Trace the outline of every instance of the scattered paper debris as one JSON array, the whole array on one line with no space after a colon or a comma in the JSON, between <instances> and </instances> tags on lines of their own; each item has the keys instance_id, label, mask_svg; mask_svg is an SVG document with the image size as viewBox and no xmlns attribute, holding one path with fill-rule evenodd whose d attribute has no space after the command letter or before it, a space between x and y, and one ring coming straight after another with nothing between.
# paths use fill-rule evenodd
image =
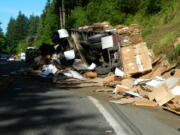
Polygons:
<instances>
[{"instance_id":1,"label":"scattered paper debris","mask_svg":"<svg viewBox=\"0 0 180 135\"><path fill-rule=\"evenodd\" d=\"M96 66L96 65L97 64L93 63L87 68L90 70L95 70Z\"/></svg>"},{"instance_id":2,"label":"scattered paper debris","mask_svg":"<svg viewBox=\"0 0 180 135\"><path fill-rule=\"evenodd\" d=\"M115 71L115 75L121 77L122 77L126 74L118 68L116 68Z\"/></svg>"},{"instance_id":3,"label":"scattered paper debris","mask_svg":"<svg viewBox=\"0 0 180 135\"><path fill-rule=\"evenodd\" d=\"M55 74L58 70L54 65L50 64L51 65L44 65L43 69L44 71L43 72L39 72L38 75L42 77L45 77L49 75L50 74Z\"/></svg>"},{"instance_id":4,"label":"scattered paper debris","mask_svg":"<svg viewBox=\"0 0 180 135\"><path fill-rule=\"evenodd\" d=\"M130 91L124 91L125 93L136 97L141 97L142 99L142 96L141 96L137 93Z\"/></svg>"},{"instance_id":5,"label":"scattered paper debris","mask_svg":"<svg viewBox=\"0 0 180 135\"><path fill-rule=\"evenodd\" d=\"M178 96L180 96L180 86L177 86L175 87L171 90L173 95Z\"/></svg>"},{"instance_id":6,"label":"scattered paper debris","mask_svg":"<svg viewBox=\"0 0 180 135\"><path fill-rule=\"evenodd\" d=\"M69 60L75 59L75 54L74 50L68 50L70 51L66 51L65 50L64 55L67 60Z\"/></svg>"},{"instance_id":7,"label":"scattered paper debris","mask_svg":"<svg viewBox=\"0 0 180 135\"><path fill-rule=\"evenodd\" d=\"M70 77L75 78L81 80L85 80L85 76L84 78L81 74L76 71L72 70L67 70L69 71L63 72L64 75Z\"/></svg>"},{"instance_id":8,"label":"scattered paper debris","mask_svg":"<svg viewBox=\"0 0 180 135\"><path fill-rule=\"evenodd\" d=\"M85 71L89 70L87 65L80 60L78 60L76 59L72 66L75 70L80 71Z\"/></svg>"}]
</instances>

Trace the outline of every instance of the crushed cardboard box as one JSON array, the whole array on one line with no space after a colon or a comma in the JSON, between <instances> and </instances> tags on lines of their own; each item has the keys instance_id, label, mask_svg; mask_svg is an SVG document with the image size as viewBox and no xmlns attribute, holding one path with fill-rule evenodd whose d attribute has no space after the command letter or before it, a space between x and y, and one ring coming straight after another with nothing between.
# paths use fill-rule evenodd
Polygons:
<instances>
[{"instance_id":1,"label":"crushed cardboard box","mask_svg":"<svg viewBox=\"0 0 180 135\"><path fill-rule=\"evenodd\" d=\"M130 104L135 102L138 101L143 100L137 97L135 98L130 97L128 98L122 98L118 100L110 100L111 103L115 103L123 105L124 104Z\"/></svg>"},{"instance_id":2,"label":"crushed cardboard box","mask_svg":"<svg viewBox=\"0 0 180 135\"><path fill-rule=\"evenodd\" d=\"M97 73L95 72L85 72L84 75L85 77L90 78L96 78L97 77Z\"/></svg>"},{"instance_id":3,"label":"crushed cardboard box","mask_svg":"<svg viewBox=\"0 0 180 135\"><path fill-rule=\"evenodd\" d=\"M102 89L96 89L95 92L113 92L114 89L110 88L106 88Z\"/></svg>"},{"instance_id":4,"label":"crushed cardboard box","mask_svg":"<svg viewBox=\"0 0 180 135\"><path fill-rule=\"evenodd\" d=\"M116 77L114 73L110 72L107 76L108 77L103 78L102 82L103 80L103 86L113 87L117 87L115 86L120 83L122 79L123 78Z\"/></svg>"},{"instance_id":5,"label":"crushed cardboard box","mask_svg":"<svg viewBox=\"0 0 180 135\"><path fill-rule=\"evenodd\" d=\"M180 92L179 94L180 88L180 78L170 78L166 79L159 77L155 77L157 78L145 79L138 79L134 80L130 78L127 78L119 82L119 83L116 87L113 92L114 93L116 94L115 98L112 100L110 100L110 102L120 104L132 104L136 106L140 106L151 107L161 106L167 110L171 110L170 111L175 113L178 114L180 113ZM116 96L119 95L121 96Z\"/></svg>"},{"instance_id":6,"label":"crushed cardboard box","mask_svg":"<svg viewBox=\"0 0 180 135\"><path fill-rule=\"evenodd\" d=\"M140 43L133 46L131 46L123 47L121 50L122 59L123 65L123 71L128 74L133 75L138 73L142 73L147 72L152 70L152 64L151 59L149 55L148 49L147 48L146 43Z\"/></svg>"},{"instance_id":7,"label":"crushed cardboard box","mask_svg":"<svg viewBox=\"0 0 180 135\"><path fill-rule=\"evenodd\" d=\"M142 101L137 101L132 104L136 106L141 106L152 107L156 107L157 105L157 103L153 101L146 100Z\"/></svg>"},{"instance_id":8,"label":"crushed cardboard box","mask_svg":"<svg viewBox=\"0 0 180 135\"><path fill-rule=\"evenodd\" d=\"M166 85L165 83L164 85L163 85L158 88L154 88L154 91L150 93L149 94L148 96L151 101L155 100L158 104L160 106L164 105L165 104L174 98L175 96L169 91L167 86Z\"/></svg>"}]
</instances>

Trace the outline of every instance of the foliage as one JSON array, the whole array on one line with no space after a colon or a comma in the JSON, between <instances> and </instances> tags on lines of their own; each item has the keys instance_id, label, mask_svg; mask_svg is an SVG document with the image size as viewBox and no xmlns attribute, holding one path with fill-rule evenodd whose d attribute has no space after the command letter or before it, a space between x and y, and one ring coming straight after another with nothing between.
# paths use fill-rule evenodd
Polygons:
<instances>
[{"instance_id":1,"label":"foliage","mask_svg":"<svg viewBox=\"0 0 180 135\"><path fill-rule=\"evenodd\" d=\"M32 46L36 39L37 39L37 35L39 26L40 18L38 16L30 15L30 17L29 18L24 15L23 13L19 12L18 17L16 19L12 18L10 20L7 28L6 39L7 37L6 46L6 52L19 52L20 50L24 50L24 48L28 46ZM22 46L22 41L23 43L24 46ZM21 49L19 48L20 46L21 48Z\"/></svg>"},{"instance_id":2,"label":"foliage","mask_svg":"<svg viewBox=\"0 0 180 135\"><path fill-rule=\"evenodd\" d=\"M26 45L27 45L26 41L27 42L26 40L22 40L20 41L19 42L17 46L16 51L17 52L25 52L27 47Z\"/></svg>"},{"instance_id":3,"label":"foliage","mask_svg":"<svg viewBox=\"0 0 180 135\"><path fill-rule=\"evenodd\" d=\"M0 28L0 52L4 52L6 47L5 44L6 46L6 39L3 32L2 31L1 26ZM0 22L0 24L1 24L1 23Z\"/></svg>"},{"instance_id":4,"label":"foliage","mask_svg":"<svg viewBox=\"0 0 180 135\"><path fill-rule=\"evenodd\" d=\"M29 22L28 18L23 14L20 12L19 13L19 14L16 20L15 29L14 33L15 32L16 33L16 37L17 41L19 41L25 39L25 38L28 34Z\"/></svg>"},{"instance_id":5,"label":"foliage","mask_svg":"<svg viewBox=\"0 0 180 135\"><path fill-rule=\"evenodd\" d=\"M50 44L52 43L51 38L52 33L59 28L59 4L60 6L59 0L54 0L51 2L49 1L47 2L45 10L44 9L42 16L41 14L41 19L38 30L39 30L37 35L37 39L34 44L34 45L38 47L39 46L43 43Z\"/></svg>"},{"instance_id":6,"label":"foliage","mask_svg":"<svg viewBox=\"0 0 180 135\"><path fill-rule=\"evenodd\" d=\"M28 34L26 38L27 44L26 46L33 46L33 45L37 38L38 31L40 19L39 16L30 15L29 20L29 25Z\"/></svg>"},{"instance_id":7,"label":"foliage","mask_svg":"<svg viewBox=\"0 0 180 135\"><path fill-rule=\"evenodd\" d=\"M19 12L17 19L11 18L8 25L7 30L6 36L7 38L7 46L11 52L16 52L17 50L18 43L22 40L23 40L28 36L29 22L28 18L23 14L24 13Z\"/></svg>"},{"instance_id":8,"label":"foliage","mask_svg":"<svg viewBox=\"0 0 180 135\"><path fill-rule=\"evenodd\" d=\"M83 7L76 7L75 10L76 11L72 13L72 14L68 19L68 25L75 27L77 27L85 24L89 24L88 20L87 19L87 14Z\"/></svg>"},{"instance_id":9,"label":"foliage","mask_svg":"<svg viewBox=\"0 0 180 135\"><path fill-rule=\"evenodd\" d=\"M13 48L15 48L17 43L15 30L16 28L16 20L14 18L10 18L9 24L8 24L6 36L7 40L7 47L9 51L14 51Z\"/></svg>"},{"instance_id":10,"label":"foliage","mask_svg":"<svg viewBox=\"0 0 180 135\"><path fill-rule=\"evenodd\" d=\"M173 49L169 58L169 60L173 62L174 63L178 64L179 68L180 66L180 45L179 43L176 47L176 48Z\"/></svg>"}]
</instances>

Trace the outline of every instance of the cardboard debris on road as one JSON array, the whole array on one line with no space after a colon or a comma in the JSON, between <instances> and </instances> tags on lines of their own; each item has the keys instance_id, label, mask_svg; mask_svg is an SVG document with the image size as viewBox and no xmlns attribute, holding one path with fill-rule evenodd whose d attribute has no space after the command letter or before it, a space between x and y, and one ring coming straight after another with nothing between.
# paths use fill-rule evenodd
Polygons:
<instances>
[{"instance_id":1,"label":"cardboard debris on road","mask_svg":"<svg viewBox=\"0 0 180 135\"><path fill-rule=\"evenodd\" d=\"M139 97L128 97L124 96L119 99L115 100L110 100L111 103L123 104L121 105L126 104L131 104L139 106L153 106L149 104L151 104L154 103L150 101L148 104L148 99ZM156 105L157 107L157 104Z\"/></svg>"},{"instance_id":2,"label":"cardboard debris on road","mask_svg":"<svg viewBox=\"0 0 180 135\"><path fill-rule=\"evenodd\" d=\"M141 106L152 107L156 107L157 105L157 103L153 101L145 100L147 101L137 101L132 104L136 106Z\"/></svg>"},{"instance_id":3,"label":"cardboard debris on road","mask_svg":"<svg viewBox=\"0 0 180 135\"><path fill-rule=\"evenodd\" d=\"M114 132L111 130L107 130L106 129L105 134L112 134Z\"/></svg>"},{"instance_id":4,"label":"cardboard debris on road","mask_svg":"<svg viewBox=\"0 0 180 135\"><path fill-rule=\"evenodd\" d=\"M150 99L152 100L156 99L154 100L159 104L157 105L161 106L165 104L171 100L175 97L168 89L168 88L165 84L163 85L162 86L158 88L154 88L156 89L151 93L149 95Z\"/></svg>"},{"instance_id":5,"label":"cardboard debris on road","mask_svg":"<svg viewBox=\"0 0 180 135\"><path fill-rule=\"evenodd\" d=\"M122 80L122 78L120 78L116 77L114 73L111 72L107 75L108 76L102 79L104 87L105 86L112 87L116 87L116 85L120 83Z\"/></svg>"},{"instance_id":6,"label":"cardboard debris on road","mask_svg":"<svg viewBox=\"0 0 180 135\"><path fill-rule=\"evenodd\" d=\"M114 89L110 88L106 88L102 89L96 89L95 92L113 92Z\"/></svg>"},{"instance_id":7,"label":"cardboard debris on road","mask_svg":"<svg viewBox=\"0 0 180 135\"><path fill-rule=\"evenodd\" d=\"M176 114L179 115L180 115L180 111L177 111L168 107L164 106L163 109L164 109L171 112Z\"/></svg>"},{"instance_id":8,"label":"cardboard debris on road","mask_svg":"<svg viewBox=\"0 0 180 135\"><path fill-rule=\"evenodd\" d=\"M145 85L145 89L147 85L151 84L153 84L148 82L152 82L153 79L138 79L134 81L136 85L133 85L132 88L130 88L126 86L117 85L114 91L115 94L119 94L123 96L121 99L115 100L111 100L110 102L121 104L126 104L133 103L133 105L140 106L146 106L151 107L160 106L164 106L162 107L167 109L165 110L170 110L178 114L179 113L180 113L180 89L180 78L171 78L167 79L159 78L161 81L161 83L152 85L151 90L152 91L144 89L143 88ZM137 97L142 100L135 101L133 100L137 100ZM135 92L131 91L134 89L138 91ZM131 97L129 96L130 94L131 96Z\"/></svg>"},{"instance_id":9,"label":"cardboard debris on road","mask_svg":"<svg viewBox=\"0 0 180 135\"><path fill-rule=\"evenodd\" d=\"M142 99L135 97L137 98L128 97L130 98L122 98L118 100L110 100L111 103L115 103L123 105L124 104L131 104L137 101L141 100Z\"/></svg>"},{"instance_id":10,"label":"cardboard debris on road","mask_svg":"<svg viewBox=\"0 0 180 135\"><path fill-rule=\"evenodd\" d=\"M114 93L117 94L121 94L125 92L126 91L130 90L130 88L126 86L121 85L117 85L115 89L114 88Z\"/></svg>"}]
</instances>

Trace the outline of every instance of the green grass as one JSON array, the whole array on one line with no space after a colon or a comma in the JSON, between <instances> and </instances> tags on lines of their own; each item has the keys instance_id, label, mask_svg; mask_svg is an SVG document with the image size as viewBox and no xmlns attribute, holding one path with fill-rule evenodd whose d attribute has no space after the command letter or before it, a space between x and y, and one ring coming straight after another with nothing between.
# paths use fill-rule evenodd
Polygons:
<instances>
[{"instance_id":1,"label":"green grass","mask_svg":"<svg viewBox=\"0 0 180 135\"><path fill-rule=\"evenodd\" d=\"M176 47L176 48L173 49L169 58L169 60L173 63L177 63L179 68L180 68L180 45L179 43Z\"/></svg>"},{"instance_id":2,"label":"green grass","mask_svg":"<svg viewBox=\"0 0 180 135\"><path fill-rule=\"evenodd\" d=\"M131 23L136 23L141 25L142 27L142 34L144 39L147 43L148 47L153 50L156 56L162 55L166 54L167 58L171 64L178 63L178 64L180 68L180 47L174 48L174 46L173 45L177 37L180 37L180 1L170 6L165 6L163 10L160 13L152 15L146 16L144 16L142 11L131 17L127 19L126 23L128 24Z\"/></svg>"}]
</instances>

